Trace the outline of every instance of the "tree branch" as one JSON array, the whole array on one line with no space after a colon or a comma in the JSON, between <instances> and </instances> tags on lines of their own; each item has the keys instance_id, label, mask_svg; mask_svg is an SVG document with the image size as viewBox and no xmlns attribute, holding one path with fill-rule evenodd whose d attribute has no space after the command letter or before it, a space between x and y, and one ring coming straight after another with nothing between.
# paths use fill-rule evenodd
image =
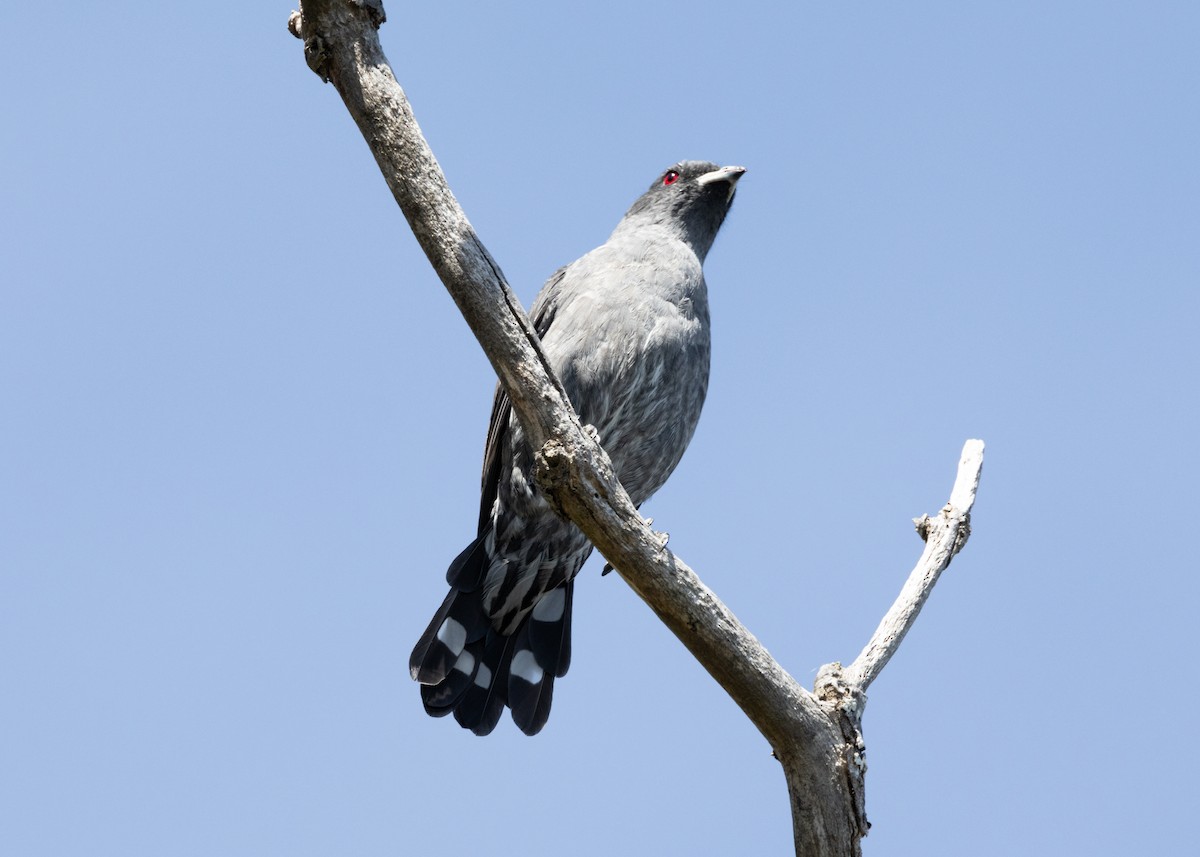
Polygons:
<instances>
[{"instance_id":1,"label":"tree branch","mask_svg":"<svg viewBox=\"0 0 1200 857\"><path fill-rule=\"evenodd\" d=\"M925 515L914 521L918 533L926 543L925 549L897 598L856 660L846 669L839 663L827 664L820 669L814 686L817 696L831 708L843 740L845 772L848 777L854 815L864 836L870 827L865 810L865 742L862 735L862 720L867 699L866 689L885 667L912 626L941 574L966 543L970 530L970 516L982 470L984 443L980 440L967 440L964 446L950 500L935 519Z\"/></svg>"},{"instance_id":2,"label":"tree branch","mask_svg":"<svg viewBox=\"0 0 1200 857\"><path fill-rule=\"evenodd\" d=\"M411 229L490 360L537 455L536 482L560 512L576 523L601 553L724 688L768 740L782 764L792 801L797 854L807 857L859 854L859 840L866 830L861 793L861 772L854 768L863 744L855 716L848 733L846 708L861 712L862 694L856 683L846 693L816 696L799 685L684 563L666 550L663 537L651 530L619 483L606 453L582 426L543 355L537 336L499 269L478 238L451 191L384 56L376 31L385 20L381 0L305 0L300 13L293 13L288 28L303 41L307 63L322 79L333 83L364 136Z\"/></svg>"},{"instance_id":3,"label":"tree branch","mask_svg":"<svg viewBox=\"0 0 1200 857\"><path fill-rule=\"evenodd\" d=\"M891 659L924 605L939 577L966 542L970 532L970 516L982 471L984 444L982 440L967 440L964 446L950 500L935 519L927 515L913 521L926 545L925 549L896 600L861 653L843 673L844 679L863 693Z\"/></svg>"}]
</instances>

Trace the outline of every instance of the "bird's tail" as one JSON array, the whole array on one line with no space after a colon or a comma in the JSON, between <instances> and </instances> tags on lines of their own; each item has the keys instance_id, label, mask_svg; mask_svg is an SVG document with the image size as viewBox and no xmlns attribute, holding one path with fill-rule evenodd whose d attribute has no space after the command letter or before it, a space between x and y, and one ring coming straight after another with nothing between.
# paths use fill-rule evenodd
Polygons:
<instances>
[{"instance_id":1,"label":"bird's tail","mask_svg":"<svg viewBox=\"0 0 1200 857\"><path fill-rule=\"evenodd\" d=\"M483 609L481 585L491 562L485 544L485 532L462 552L447 570L450 591L410 655L411 677L422 684L421 695L426 711L437 718L453 712L458 723L478 735L487 735L494 729L506 705L511 708L514 721L525 734L534 735L546 724L551 707L554 679L566 674L570 660L570 633L573 586L571 579L543 595L510 634L501 634L492 627Z\"/></svg>"}]
</instances>

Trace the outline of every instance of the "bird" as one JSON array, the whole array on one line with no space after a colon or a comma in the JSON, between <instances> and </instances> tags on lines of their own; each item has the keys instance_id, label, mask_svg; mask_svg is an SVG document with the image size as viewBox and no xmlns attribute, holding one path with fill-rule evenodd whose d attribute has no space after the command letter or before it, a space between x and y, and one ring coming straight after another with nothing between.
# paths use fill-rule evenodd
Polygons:
<instances>
[{"instance_id":1,"label":"bird","mask_svg":"<svg viewBox=\"0 0 1200 857\"><path fill-rule=\"evenodd\" d=\"M552 274L537 296L529 314L546 356L583 424L593 429L634 504L640 506L663 485L678 464L696 428L708 387L710 358L710 315L703 263L732 204L744 168L688 159L670 167L633 203L605 243ZM528 736L538 734L549 718L555 679L565 675L570 664L573 582L593 548L579 527L557 514L533 481L534 454L502 386L497 384L485 447L477 537L452 561L445 576L451 590L413 649L409 666L428 714L438 717L453 713L458 724L479 736L492 733L507 706L517 727Z\"/></svg>"}]
</instances>

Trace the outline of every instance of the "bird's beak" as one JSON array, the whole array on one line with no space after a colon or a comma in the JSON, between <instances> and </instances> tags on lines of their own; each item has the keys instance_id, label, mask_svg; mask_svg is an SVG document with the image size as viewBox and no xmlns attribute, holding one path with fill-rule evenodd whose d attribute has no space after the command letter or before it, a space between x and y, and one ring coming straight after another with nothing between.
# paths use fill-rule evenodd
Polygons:
<instances>
[{"instance_id":1,"label":"bird's beak","mask_svg":"<svg viewBox=\"0 0 1200 857\"><path fill-rule=\"evenodd\" d=\"M729 187L727 200L732 198L737 182L747 170L742 166L726 166L704 174L697 178L697 183L702 187L714 182L722 181L728 183Z\"/></svg>"}]
</instances>

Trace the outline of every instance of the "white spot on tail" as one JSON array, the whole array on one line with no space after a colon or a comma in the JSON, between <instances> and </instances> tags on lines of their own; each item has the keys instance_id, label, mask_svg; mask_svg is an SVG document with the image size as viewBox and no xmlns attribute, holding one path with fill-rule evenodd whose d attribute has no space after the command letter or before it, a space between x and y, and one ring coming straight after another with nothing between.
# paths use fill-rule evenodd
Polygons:
<instances>
[{"instance_id":1,"label":"white spot on tail","mask_svg":"<svg viewBox=\"0 0 1200 857\"><path fill-rule=\"evenodd\" d=\"M532 651L525 649L516 653L512 660L510 669L511 673L534 685L541 682L544 672L537 663Z\"/></svg>"},{"instance_id":2,"label":"white spot on tail","mask_svg":"<svg viewBox=\"0 0 1200 857\"><path fill-rule=\"evenodd\" d=\"M445 645L454 653L456 657L462 653L465 645L466 637L466 629L462 624L453 618L447 617L440 627L437 633L437 639Z\"/></svg>"},{"instance_id":3,"label":"white spot on tail","mask_svg":"<svg viewBox=\"0 0 1200 857\"><path fill-rule=\"evenodd\" d=\"M492 679L491 669L481 662L475 678L474 683L478 686L485 689L490 686Z\"/></svg>"},{"instance_id":4,"label":"white spot on tail","mask_svg":"<svg viewBox=\"0 0 1200 857\"><path fill-rule=\"evenodd\" d=\"M474 668L475 658L470 652L464 650L459 656L454 664L453 669L461 672L469 676Z\"/></svg>"},{"instance_id":5,"label":"white spot on tail","mask_svg":"<svg viewBox=\"0 0 1200 857\"><path fill-rule=\"evenodd\" d=\"M544 622L556 622L562 619L565 605L565 590L561 588L556 588L542 597L533 608L532 617L535 621Z\"/></svg>"}]
</instances>

